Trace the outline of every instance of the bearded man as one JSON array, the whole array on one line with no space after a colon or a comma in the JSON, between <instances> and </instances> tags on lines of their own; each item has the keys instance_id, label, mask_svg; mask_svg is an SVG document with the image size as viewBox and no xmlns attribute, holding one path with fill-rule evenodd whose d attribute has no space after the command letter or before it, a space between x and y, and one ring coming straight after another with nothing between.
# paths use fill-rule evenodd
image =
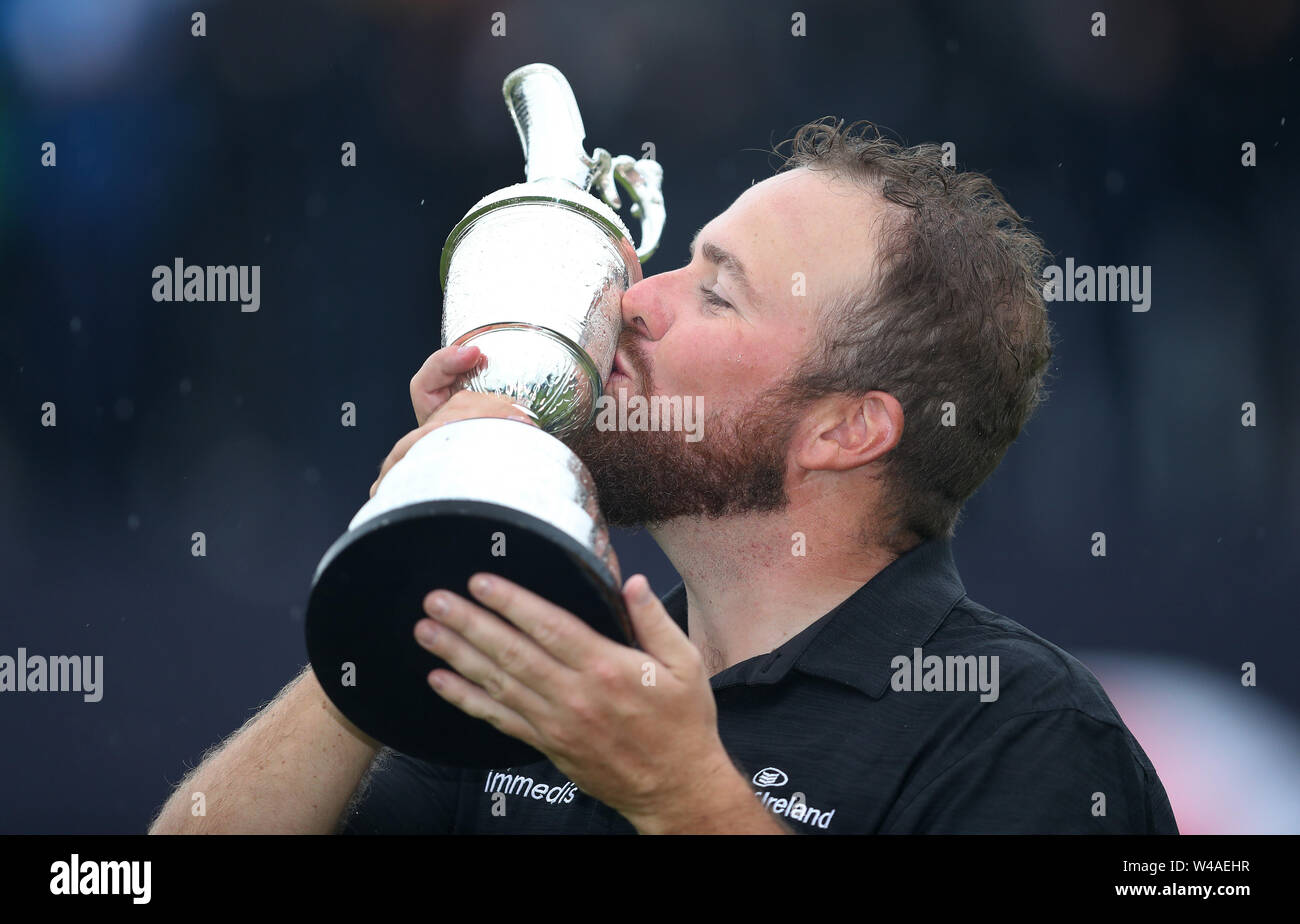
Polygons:
<instances>
[{"instance_id":1,"label":"bearded man","mask_svg":"<svg viewBox=\"0 0 1300 924\"><path fill-rule=\"evenodd\" d=\"M683 578L661 601L639 574L622 589L639 648L620 645L532 592L493 575L477 575L467 588L431 588L412 633L452 668L432 671L429 685L454 706L537 748L547 759L530 766L477 770L438 766L380 747L336 712L309 668L180 784L150 830L389 833L1178 833L1161 780L1094 677L1070 654L967 597L952 558L952 539L964 502L991 475L1041 399L1053 340L1040 286L1044 248L987 177L946 167L935 144L904 148L865 126L819 121L800 128L779 173L751 187L698 232L685 267L641 280L622 299L623 330L607 393L699 401L705 413L701 440L664 430L591 431L570 444L592 472L605 518L613 526L646 526ZM397 442L379 477L428 431L468 417L520 416L506 398L450 390L482 356L475 347L439 350L410 383L419 428ZM191 817L188 792L206 792L207 815Z\"/></svg>"}]
</instances>

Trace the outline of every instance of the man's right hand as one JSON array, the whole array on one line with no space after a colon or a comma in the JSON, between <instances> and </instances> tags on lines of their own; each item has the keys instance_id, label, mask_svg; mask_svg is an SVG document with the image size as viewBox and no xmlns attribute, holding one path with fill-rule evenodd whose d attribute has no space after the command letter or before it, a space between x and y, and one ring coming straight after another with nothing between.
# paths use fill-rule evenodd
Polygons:
<instances>
[{"instance_id":1,"label":"man's right hand","mask_svg":"<svg viewBox=\"0 0 1300 924\"><path fill-rule=\"evenodd\" d=\"M399 440L382 463L379 475L370 488L369 495L373 497L382 479L413 445L429 432L451 422L472 418L495 417L516 420L535 425L510 399L502 395L462 391L450 395L452 387L460 375L471 370L480 359L481 351L472 345L463 351L455 347L441 349L430 356L411 380L410 389L413 406L419 426Z\"/></svg>"},{"instance_id":2,"label":"man's right hand","mask_svg":"<svg viewBox=\"0 0 1300 924\"><path fill-rule=\"evenodd\" d=\"M449 401L452 388L459 377L473 369L482 359L482 352L477 346L453 347L440 349L429 356L410 381L410 394L418 426L423 426L437 409Z\"/></svg>"}]
</instances>

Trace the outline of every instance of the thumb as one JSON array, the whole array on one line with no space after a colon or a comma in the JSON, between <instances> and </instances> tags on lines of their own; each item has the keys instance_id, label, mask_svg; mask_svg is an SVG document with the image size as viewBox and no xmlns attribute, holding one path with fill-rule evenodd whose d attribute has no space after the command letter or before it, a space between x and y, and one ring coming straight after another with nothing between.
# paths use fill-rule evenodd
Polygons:
<instances>
[{"instance_id":1,"label":"thumb","mask_svg":"<svg viewBox=\"0 0 1300 924\"><path fill-rule=\"evenodd\" d=\"M682 662L692 649L689 639L668 613L651 589L647 577L638 573L627 580L623 588L623 595L636 639L642 649L659 660L671 669Z\"/></svg>"}]
</instances>

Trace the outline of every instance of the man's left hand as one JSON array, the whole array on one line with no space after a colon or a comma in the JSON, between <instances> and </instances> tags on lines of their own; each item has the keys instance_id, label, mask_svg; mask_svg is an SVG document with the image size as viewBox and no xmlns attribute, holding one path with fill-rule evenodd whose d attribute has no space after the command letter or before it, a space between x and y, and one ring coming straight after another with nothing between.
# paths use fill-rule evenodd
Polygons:
<instances>
[{"instance_id":1,"label":"man's left hand","mask_svg":"<svg viewBox=\"0 0 1300 924\"><path fill-rule=\"evenodd\" d=\"M455 669L431 671L428 680L437 693L458 708L541 751L584 792L618 811L643 833L688 830L697 822L709 829L720 813L734 820L767 816L723 748L718 732L716 706L701 654L663 608L643 575L633 576L622 590L640 651L609 640L569 612L500 576L477 574L468 588L478 604L445 590L433 591L423 601L428 618L416 624L416 640Z\"/></svg>"}]
</instances>

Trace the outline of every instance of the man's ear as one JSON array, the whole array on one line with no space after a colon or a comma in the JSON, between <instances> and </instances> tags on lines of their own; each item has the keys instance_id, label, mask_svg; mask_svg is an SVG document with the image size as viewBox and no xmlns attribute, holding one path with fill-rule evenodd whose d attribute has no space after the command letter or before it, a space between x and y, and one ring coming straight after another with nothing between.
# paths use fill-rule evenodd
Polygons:
<instances>
[{"instance_id":1,"label":"man's ear","mask_svg":"<svg viewBox=\"0 0 1300 924\"><path fill-rule=\"evenodd\" d=\"M873 391L861 396L837 395L827 396L814 404L799 433L794 462L806 470L848 471L868 464L882 457L896 446L903 432L904 416L900 403L889 392Z\"/></svg>"}]
</instances>

